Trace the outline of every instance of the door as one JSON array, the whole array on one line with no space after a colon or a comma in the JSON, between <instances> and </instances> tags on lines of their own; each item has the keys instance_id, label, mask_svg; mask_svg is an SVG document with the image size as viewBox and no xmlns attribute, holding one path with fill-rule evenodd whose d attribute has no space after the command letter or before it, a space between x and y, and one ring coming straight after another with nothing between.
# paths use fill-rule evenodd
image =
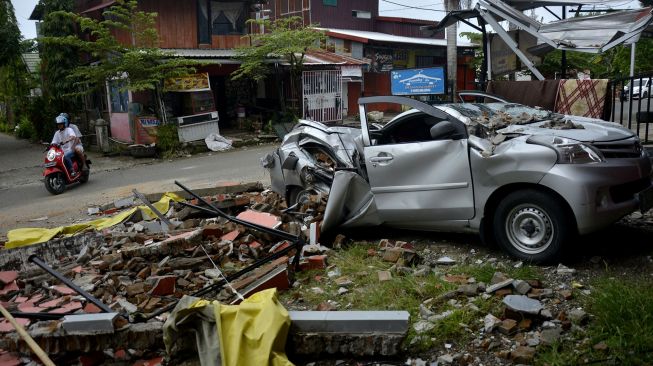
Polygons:
<instances>
[{"instance_id":1,"label":"door","mask_svg":"<svg viewBox=\"0 0 653 366\"><path fill-rule=\"evenodd\" d=\"M369 145L364 148L365 162L371 188L382 220L388 223L402 224L407 227L411 223L447 220L462 220L471 219L474 215L473 188L468 153L467 138L456 139L431 137L430 128L442 120L419 112L406 116L401 121L388 123L389 129L370 141Z\"/></svg>"},{"instance_id":2,"label":"door","mask_svg":"<svg viewBox=\"0 0 653 366\"><path fill-rule=\"evenodd\" d=\"M333 122L342 120L342 79L340 70L322 70L318 71L305 71L302 76L303 84L303 118L319 122Z\"/></svg>"}]
</instances>

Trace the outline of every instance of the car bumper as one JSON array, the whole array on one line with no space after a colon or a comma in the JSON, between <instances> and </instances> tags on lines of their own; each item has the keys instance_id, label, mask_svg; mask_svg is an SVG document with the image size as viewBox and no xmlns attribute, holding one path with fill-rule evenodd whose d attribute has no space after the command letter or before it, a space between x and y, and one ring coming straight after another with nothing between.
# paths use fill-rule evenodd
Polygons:
<instances>
[{"instance_id":1,"label":"car bumper","mask_svg":"<svg viewBox=\"0 0 653 366\"><path fill-rule=\"evenodd\" d=\"M651 178L651 163L647 155L634 159L617 159L603 163L578 165L572 164L557 164L545 175L540 183L554 190L563 196L574 213L579 234L589 233L605 227L638 209L648 209L648 201L653 193Z\"/></svg>"}]
</instances>

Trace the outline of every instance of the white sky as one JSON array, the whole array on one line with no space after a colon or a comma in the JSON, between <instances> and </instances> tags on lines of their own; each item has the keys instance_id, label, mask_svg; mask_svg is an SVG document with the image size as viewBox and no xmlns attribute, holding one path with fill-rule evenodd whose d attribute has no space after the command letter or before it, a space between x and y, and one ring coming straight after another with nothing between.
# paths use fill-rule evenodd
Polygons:
<instances>
[{"instance_id":1,"label":"white sky","mask_svg":"<svg viewBox=\"0 0 653 366\"><path fill-rule=\"evenodd\" d=\"M388 0L396 3L422 8L422 10L407 8L401 6L386 2L386 0L379 0L379 15L386 16L400 17L429 20L440 20L445 15L443 4L445 0ZM14 6L17 20L24 38L28 39L36 37L35 22L28 19L38 0L10 0ZM632 0L632 1L625 0L622 2L612 2L613 6L618 9L635 8L640 8L639 1ZM537 10L537 15L544 18L544 22L548 22L556 19L544 9ZM459 32L473 31L473 29L459 22ZM553 7L550 9L560 15L561 7ZM475 0L472 5L476 2Z\"/></svg>"}]
</instances>

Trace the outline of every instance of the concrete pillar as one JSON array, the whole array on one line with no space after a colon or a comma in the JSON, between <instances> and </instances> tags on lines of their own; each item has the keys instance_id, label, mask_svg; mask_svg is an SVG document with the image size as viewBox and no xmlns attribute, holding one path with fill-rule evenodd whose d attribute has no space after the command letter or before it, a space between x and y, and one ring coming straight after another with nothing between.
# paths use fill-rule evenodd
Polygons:
<instances>
[{"instance_id":1,"label":"concrete pillar","mask_svg":"<svg viewBox=\"0 0 653 366\"><path fill-rule=\"evenodd\" d=\"M109 145L108 132L108 122L101 118L99 118L95 124L96 135L97 141L98 146L103 153L109 153L110 149Z\"/></svg>"}]
</instances>

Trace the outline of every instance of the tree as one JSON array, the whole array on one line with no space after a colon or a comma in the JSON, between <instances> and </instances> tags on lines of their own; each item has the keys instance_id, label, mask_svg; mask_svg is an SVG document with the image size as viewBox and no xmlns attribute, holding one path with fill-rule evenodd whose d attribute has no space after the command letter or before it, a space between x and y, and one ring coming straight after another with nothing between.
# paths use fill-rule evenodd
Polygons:
<instances>
[{"instance_id":1,"label":"tree","mask_svg":"<svg viewBox=\"0 0 653 366\"><path fill-rule=\"evenodd\" d=\"M0 66L8 64L14 61L20 54L19 54L21 39L21 34L18 27L13 6L9 0L0 0Z\"/></svg>"},{"instance_id":2,"label":"tree","mask_svg":"<svg viewBox=\"0 0 653 366\"><path fill-rule=\"evenodd\" d=\"M269 61L273 58L282 58L289 63L291 90L292 94L297 96L305 54L312 49L318 49L320 44L326 40L325 33L310 26L304 26L301 17L289 17L281 18L272 21L268 19L252 20L247 21L267 31L265 33L251 34L252 41L250 46L238 49L238 58L241 62L240 67L233 73L232 78L237 79L245 77L258 81L265 79L270 72ZM281 99L283 109L285 110L285 102ZM276 83L280 90L280 83ZM279 93L280 98L283 93Z\"/></svg>"},{"instance_id":3,"label":"tree","mask_svg":"<svg viewBox=\"0 0 653 366\"><path fill-rule=\"evenodd\" d=\"M460 36L468 39L472 43L481 46L474 49L474 57L471 63L472 68L476 71L477 75L482 72L482 65L484 61L483 48L483 37L482 33L474 32L461 32Z\"/></svg>"},{"instance_id":4,"label":"tree","mask_svg":"<svg viewBox=\"0 0 653 366\"><path fill-rule=\"evenodd\" d=\"M61 45L44 42L40 42L41 71L43 76L43 96L45 100L47 115L63 111L71 111L79 109L78 98L69 97L78 90L74 82L69 76L79 64L79 49L70 45ZM43 16L40 33L46 38L76 36L75 22L69 17L64 16L61 12L72 12L74 8L74 0L41 0L38 5L41 9ZM46 120L51 120L55 116L47 116Z\"/></svg>"},{"instance_id":5,"label":"tree","mask_svg":"<svg viewBox=\"0 0 653 366\"><path fill-rule=\"evenodd\" d=\"M53 15L73 20L79 27L82 37L70 35L44 37L43 42L48 45L72 47L89 55L95 62L77 66L68 77L77 89L77 93L91 92L88 86L103 87L108 80L121 80L121 89L135 91L153 90L156 94L156 100L160 102L160 94L163 89L162 84L165 79L186 76L195 72L195 67L202 63L182 58L176 58L158 48L159 44L158 34L155 26L157 14L140 11L136 0L117 0L115 4L103 13L104 20L99 21L66 11L56 11ZM125 44L119 41L115 34L126 35L131 43ZM159 104L160 116L165 120L165 114Z\"/></svg>"}]
</instances>

